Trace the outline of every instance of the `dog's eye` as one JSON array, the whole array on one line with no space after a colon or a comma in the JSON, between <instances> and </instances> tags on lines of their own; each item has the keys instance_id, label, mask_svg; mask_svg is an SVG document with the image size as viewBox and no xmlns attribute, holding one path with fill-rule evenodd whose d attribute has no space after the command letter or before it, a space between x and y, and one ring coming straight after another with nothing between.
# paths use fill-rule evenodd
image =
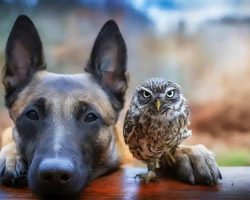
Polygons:
<instances>
[{"instance_id":1,"label":"dog's eye","mask_svg":"<svg viewBox=\"0 0 250 200\"><path fill-rule=\"evenodd\" d=\"M85 122L89 123L94 121L97 120L97 116L95 114L91 113L90 113L85 117L84 122Z\"/></svg>"},{"instance_id":2,"label":"dog's eye","mask_svg":"<svg viewBox=\"0 0 250 200\"><path fill-rule=\"evenodd\" d=\"M34 110L30 110L24 115L31 120L39 120L39 116L37 112Z\"/></svg>"}]
</instances>

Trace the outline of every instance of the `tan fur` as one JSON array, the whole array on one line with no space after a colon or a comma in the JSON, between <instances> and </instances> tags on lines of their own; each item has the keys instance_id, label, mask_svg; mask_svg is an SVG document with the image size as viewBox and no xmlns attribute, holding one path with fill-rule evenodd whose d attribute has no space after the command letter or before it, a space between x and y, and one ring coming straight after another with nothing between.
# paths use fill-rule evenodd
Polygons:
<instances>
[{"instance_id":1,"label":"tan fur","mask_svg":"<svg viewBox=\"0 0 250 200\"><path fill-rule=\"evenodd\" d=\"M122 129L121 126L118 125L113 128L115 147L118 151L117 153L121 158L121 163L126 163L134 161L134 160L131 153L129 151L127 146L125 145L122 133ZM0 149L4 148L2 147L7 147L8 151L4 152L7 153L10 149L11 147L15 147L13 146L14 142L12 132L12 127L7 127L2 133L0 139L1 143ZM105 136L101 135L100 136L100 141L105 141ZM7 146L8 144L9 146L9 147ZM15 154L15 153L16 152L12 153Z\"/></svg>"},{"instance_id":2,"label":"tan fur","mask_svg":"<svg viewBox=\"0 0 250 200\"><path fill-rule=\"evenodd\" d=\"M5 141L9 143L2 144L4 145L2 149L1 147L0 156L1 158L5 158L5 163L6 169L4 170L11 171L15 171L17 167L21 166L16 163L21 163L22 161L21 157L17 151L16 145L14 141L15 140L8 140L10 141Z\"/></svg>"},{"instance_id":3,"label":"tan fur","mask_svg":"<svg viewBox=\"0 0 250 200\"><path fill-rule=\"evenodd\" d=\"M7 128L2 132L1 137L1 142L0 147L1 149L4 145L5 146L10 143L13 142L12 131L12 127L9 127Z\"/></svg>"},{"instance_id":4,"label":"tan fur","mask_svg":"<svg viewBox=\"0 0 250 200\"><path fill-rule=\"evenodd\" d=\"M17 100L13 105L10 110L10 114L13 121L21 114L23 110L26 106L34 97L36 98L44 96L49 98L54 97L52 98L61 100L65 103L65 98L67 99L69 104L75 104L74 100L83 101L93 105L103 117L104 120L109 124L115 124L116 114L112 106L106 93L102 90L98 84L96 84L88 74L64 75L51 73L44 71L37 73L32 80L31 84L28 85L18 96ZM84 92L81 90L75 90L70 93L63 94L57 95L54 90L50 91L48 87L44 87L48 82L56 78L62 78L60 77L66 78L70 80L79 79L83 86L91 88L91 90L84 90Z\"/></svg>"},{"instance_id":5,"label":"tan fur","mask_svg":"<svg viewBox=\"0 0 250 200\"><path fill-rule=\"evenodd\" d=\"M6 165L10 171L15 169L16 165L17 159L20 159L20 157L17 152L16 147L16 145L13 139L12 131L12 127L8 127L2 132L1 137L1 144L0 149L1 149L0 153L0 157L4 157L5 159Z\"/></svg>"},{"instance_id":6,"label":"tan fur","mask_svg":"<svg viewBox=\"0 0 250 200\"><path fill-rule=\"evenodd\" d=\"M116 126L113 128L115 147L118 151L118 155L121 157L121 161L122 163L126 163L130 162L134 160L131 153L129 151L127 146L125 145L122 133L122 129L120 126ZM9 147L13 147L14 139L13 141L12 129L14 128L10 127L7 127L2 133L0 137L1 144L0 149L4 148L2 147L7 147L9 150ZM104 141L108 139L104 137L108 136L104 134L102 135L100 135L100 141ZM10 146L8 147L6 146L10 144Z\"/></svg>"}]
</instances>

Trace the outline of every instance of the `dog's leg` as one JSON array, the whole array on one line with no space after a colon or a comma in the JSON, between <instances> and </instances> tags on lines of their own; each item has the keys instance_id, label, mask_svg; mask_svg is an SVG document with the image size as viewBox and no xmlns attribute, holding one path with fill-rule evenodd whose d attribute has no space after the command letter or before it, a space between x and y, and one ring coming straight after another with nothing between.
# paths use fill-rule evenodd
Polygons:
<instances>
[{"instance_id":1,"label":"dog's leg","mask_svg":"<svg viewBox=\"0 0 250 200\"><path fill-rule=\"evenodd\" d=\"M205 146L201 145L189 146L182 146L182 145L177 148L173 154L165 154L162 163L164 169L168 168L174 171L178 176L182 180L189 183L194 184L206 184L210 185L217 184L219 179L222 179L222 177L217 164L215 160L212 152L208 150Z\"/></svg>"},{"instance_id":2,"label":"dog's leg","mask_svg":"<svg viewBox=\"0 0 250 200\"><path fill-rule=\"evenodd\" d=\"M17 151L16 145L13 139L12 138L12 133L11 129L7 129L3 134L1 138L1 142L0 161L0 178L2 183L6 185L19 185L23 184L25 179L24 179L23 175L25 172L25 166L23 162L21 157Z\"/></svg>"}]
</instances>

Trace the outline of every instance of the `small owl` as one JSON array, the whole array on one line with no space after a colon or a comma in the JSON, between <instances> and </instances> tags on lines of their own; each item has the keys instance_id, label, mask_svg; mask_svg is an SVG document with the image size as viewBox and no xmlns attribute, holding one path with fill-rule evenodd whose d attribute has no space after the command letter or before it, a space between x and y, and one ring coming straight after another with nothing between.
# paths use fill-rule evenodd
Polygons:
<instances>
[{"instance_id":1,"label":"small owl","mask_svg":"<svg viewBox=\"0 0 250 200\"><path fill-rule=\"evenodd\" d=\"M160 168L159 163L164 153L171 154L184 139L188 138L192 134L190 130L188 130L190 111L187 101L183 94L180 86L172 81L165 80L162 78L154 78L145 81L140 85L137 88L125 117L123 132L125 141L134 157L146 163L149 171L145 174L140 174L136 176L143 180L146 184L152 180L156 180L157 176L155 172L156 168Z\"/></svg>"}]
</instances>

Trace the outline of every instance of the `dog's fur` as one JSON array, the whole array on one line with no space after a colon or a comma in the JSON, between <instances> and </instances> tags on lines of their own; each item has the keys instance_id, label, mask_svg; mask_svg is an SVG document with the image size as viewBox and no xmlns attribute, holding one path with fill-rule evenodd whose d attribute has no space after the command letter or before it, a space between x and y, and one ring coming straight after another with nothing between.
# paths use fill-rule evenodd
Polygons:
<instances>
[{"instance_id":1,"label":"dog's fur","mask_svg":"<svg viewBox=\"0 0 250 200\"><path fill-rule=\"evenodd\" d=\"M127 60L125 43L117 25L113 21L109 21L104 25L96 39L91 53L89 61L82 74L64 75L47 72L43 54L42 44L36 29L28 17L24 16L19 16L14 25L9 37L6 48L6 61L4 69L3 78L6 94L6 105L14 123L13 134L14 141L6 140L0 153L0 174L4 183L16 184L19 178L27 175L29 187L35 192L41 194L72 194L80 192L89 181L101 175L119 168L120 163L119 143L115 127L119 113L124 106L124 97L127 87L126 59ZM218 183L219 171L210 151L201 146L194 147L180 147L171 157L165 156L167 165L176 171L180 178L191 183L199 182L204 183Z\"/></svg>"},{"instance_id":2,"label":"dog's fur","mask_svg":"<svg viewBox=\"0 0 250 200\"><path fill-rule=\"evenodd\" d=\"M64 184L61 192L70 193L78 192L85 185L87 181L107 172L113 170L119 166L119 156L117 150L116 136L114 130L118 115L124 104L124 97L127 86L126 67L126 47L117 25L112 21L108 21L101 30L96 40L88 63L83 74L61 75L47 72L43 55L42 44L33 23L26 16L20 16L15 23L8 40L6 50L6 63L3 81L6 89L6 103L11 117L15 124L13 135L18 151L22 155L23 163L18 163L22 168L24 163L29 167L28 178L30 187L36 192L49 193L58 192L49 184L45 184L40 181L38 176L42 163L51 161L63 165L63 162L73 165L74 174L70 184ZM21 169L17 168L15 172L19 175ZM22 162L20 156L16 162Z\"/></svg>"}]
</instances>

